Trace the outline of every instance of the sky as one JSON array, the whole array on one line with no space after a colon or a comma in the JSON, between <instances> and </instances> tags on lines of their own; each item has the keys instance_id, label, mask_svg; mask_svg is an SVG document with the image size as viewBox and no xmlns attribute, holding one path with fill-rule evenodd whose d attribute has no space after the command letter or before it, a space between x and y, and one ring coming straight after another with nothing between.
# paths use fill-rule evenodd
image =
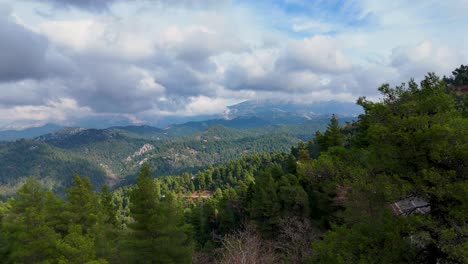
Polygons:
<instances>
[{"instance_id":1,"label":"sky","mask_svg":"<svg viewBox=\"0 0 468 264\"><path fill-rule=\"evenodd\" d=\"M380 98L377 89L382 83L399 84L414 78L419 81L428 72L434 72L440 76L447 75L468 60L468 15L468 0L396 0L388 1L366 0L255 0L0 0L0 130L22 128L52 123L74 125L85 119L122 118L133 124L157 124L158 120L168 116L196 116L222 113L226 106L253 99L276 99L296 101L304 103L323 100L354 101L361 95L374 100Z\"/></svg>"}]
</instances>

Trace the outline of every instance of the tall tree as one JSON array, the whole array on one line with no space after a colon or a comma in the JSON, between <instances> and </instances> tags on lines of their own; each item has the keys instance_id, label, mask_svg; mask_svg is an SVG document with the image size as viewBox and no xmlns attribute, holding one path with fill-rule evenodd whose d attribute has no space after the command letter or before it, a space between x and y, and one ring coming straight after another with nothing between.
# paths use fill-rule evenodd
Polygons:
<instances>
[{"instance_id":1,"label":"tall tree","mask_svg":"<svg viewBox=\"0 0 468 264\"><path fill-rule=\"evenodd\" d=\"M108 190L108 186L107 185L103 185L101 190L100 197L100 202L104 217L104 223L112 226L117 227L117 207L114 202L113 199L112 192L111 194Z\"/></svg>"},{"instance_id":2,"label":"tall tree","mask_svg":"<svg viewBox=\"0 0 468 264\"><path fill-rule=\"evenodd\" d=\"M310 160L310 156L309 153L307 146L304 142L300 142L298 145L298 158L296 158L300 161L305 161Z\"/></svg>"},{"instance_id":3,"label":"tall tree","mask_svg":"<svg viewBox=\"0 0 468 264\"><path fill-rule=\"evenodd\" d=\"M87 177L81 177L77 174L74 174L73 185L67 190L68 206L67 215L71 223L75 225L80 225L82 228L84 233L90 233L98 225L100 220L102 220L100 213L99 202L99 198L93 191L93 187L89 178Z\"/></svg>"},{"instance_id":4,"label":"tall tree","mask_svg":"<svg viewBox=\"0 0 468 264\"><path fill-rule=\"evenodd\" d=\"M67 191L67 199L68 197L67 209L64 214L69 220L67 233L60 242L59 249L63 256L62 258L68 262L73 263L82 263L90 261L103 261L104 254L96 254L96 251L100 253L108 249L104 244L107 229L104 224L105 215L99 202L99 196L93 190L92 183L88 177L81 177L75 173L72 186Z\"/></svg>"},{"instance_id":5,"label":"tall tree","mask_svg":"<svg viewBox=\"0 0 468 264\"><path fill-rule=\"evenodd\" d=\"M337 146L343 146L344 142L344 138L340 131L339 123L337 118L336 118L335 114L333 114L327 127L327 129L324 135L326 139L326 144L327 148Z\"/></svg>"},{"instance_id":6,"label":"tall tree","mask_svg":"<svg viewBox=\"0 0 468 264\"><path fill-rule=\"evenodd\" d=\"M258 176L255 183L249 208L250 217L253 219L258 229L265 237L272 237L280 219L281 207L277 192L277 185L272 174L270 169L265 172L261 172Z\"/></svg>"},{"instance_id":7,"label":"tall tree","mask_svg":"<svg viewBox=\"0 0 468 264\"><path fill-rule=\"evenodd\" d=\"M47 217L47 208L50 201L53 201L51 192L43 190L39 182L30 177L23 186L18 190L16 199L12 201L12 207L3 219L2 232L7 238L9 242L7 257L2 260L3 263L44 263L51 262L58 257L57 248L57 244L60 238L59 234L55 232L53 227L46 221Z\"/></svg>"},{"instance_id":8,"label":"tall tree","mask_svg":"<svg viewBox=\"0 0 468 264\"><path fill-rule=\"evenodd\" d=\"M191 227L185 224L182 212L177 202L175 195L168 193L165 198L160 197L159 191L159 187L154 180L151 175L152 170L148 164L144 163L137 178L137 184L131 195L131 203L130 212L135 222L128 226L134 231L130 235L129 247L130 251L126 254L129 262L134 263L190 263L191 259L191 240L188 234Z\"/></svg>"}]
</instances>

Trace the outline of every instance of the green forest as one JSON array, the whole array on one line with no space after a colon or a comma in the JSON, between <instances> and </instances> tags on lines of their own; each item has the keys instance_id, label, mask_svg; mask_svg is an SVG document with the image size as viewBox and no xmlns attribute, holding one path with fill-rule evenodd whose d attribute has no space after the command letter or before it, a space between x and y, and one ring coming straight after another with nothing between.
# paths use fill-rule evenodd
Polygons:
<instances>
[{"instance_id":1,"label":"green forest","mask_svg":"<svg viewBox=\"0 0 468 264\"><path fill-rule=\"evenodd\" d=\"M111 187L134 184L139 167L145 161L151 165L155 176L176 175L185 172L194 172L212 165L218 165L251 154L274 151L285 151L300 140L294 134L306 128L324 129L327 121L315 120L306 124L298 125L290 125L260 128L251 130L232 129L217 125L212 126L189 136L167 138L158 140L150 138L155 136L140 135L123 132L119 129L109 129L103 130L91 129L63 135L47 135L35 140L20 140L0 145L0 199L9 198L23 184L28 177L33 177L37 179L48 189L52 189L61 196L65 196L66 188L71 185L74 172L89 177L95 189L99 190L103 184L107 184Z\"/></svg>"},{"instance_id":2,"label":"green forest","mask_svg":"<svg viewBox=\"0 0 468 264\"><path fill-rule=\"evenodd\" d=\"M142 163L134 184L120 187L111 191L105 185L97 192L88 175L75 175L64 196L51 192L35 179L29 178L13 197L0 204L0 258L2 263L468 263L468 169L468 114L466 88L468 84L468 68L462 65L452 76L441 78L430 72L419 84L413 80L394 87L386 84L378 88L382 97L378 102L360 98L356 101L365 111L357 120L341 126L337 117L332 116L323 132L309 131L311 140L292 144L290 151L269 152L268 144L283 137L269 137L255 143L266 146L255 148L268 152L241 155L233 147L228 155L238 159L209 166L201 170L184 172L177 176L154 177L155 163ZM223 146L213 143L210 147L222 151ZM231 144L239 144L234 137Z\"/></svg>"}]
</instances>

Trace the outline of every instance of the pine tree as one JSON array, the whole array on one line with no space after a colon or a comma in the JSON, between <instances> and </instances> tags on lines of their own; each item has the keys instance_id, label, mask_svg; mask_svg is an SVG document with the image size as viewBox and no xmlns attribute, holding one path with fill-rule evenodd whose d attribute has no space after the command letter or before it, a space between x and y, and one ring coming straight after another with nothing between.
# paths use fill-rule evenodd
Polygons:
<instances>
[{"instance_id":1,"label":"pine tree","mask_svg":"<svg viewBox=\"0 0 468 264\"><path fill-rule=\"evenodd\" d=\"M69 188L67 193L68 201L68 209L66 213L70 220L71 224L78 225L82 227L84 234L92 233L93 229L98 225L99 221L102 220L100 213L99 202L98 196L93 192L93 187L88 177L81 177L77 174L74 174L73 185Z\"/></svg>"},{"instance_id":2,"label":"pine tree","mask_svg":"<svg viewBox=\"0 0 468 264\"><path fill-rule=\"evenodd\" d=\"M101 190L100 197L100 202L104 217L104 223L113 226L117 227L117 215L116 217L117 208L113 200L112 194L108 191L108 187L107 185L103 185Z\"/></svg>"},{"instance_id":3,"label":"pine tree","mask_svg":"<svg viewBox=\"0 0 468 264\"><path fill-rule=\"evenodd\" d=\"M47 208L53 196L51 192L43 190L39 182L31 178L18 190L16 199L11 202L12 206L5 218L2 227L2 232L9 242L8 249L8 257L2 260L3 263L32 263L51 262L58 257L57 246L60 236L46 220L48 216Z\"/></svg>"},{"instance_id":4,"label":"pine tree","mask_svg":"<svg viewBox=\"0 0 468 264\"><path fill-rule=\"evenodd\" d=\"M118 256L116 253L118 252L118 242L121 238L122 232L122 228L117 219L117 207L113 200L113 195L108 190L107 184L103 186L99 195L100 199L100 209L101 211L100 215L99 232L96 233L95 239L96 255L101 258L107 259L111 262L115 261Z\"/></svg>"},{"instance_id":5,"label":"pine tree","mask_svg":"<svg viewBox=\"0 0 468 264\"><path fill-rule=\"evenodd\" d=\"M81 225L73 224L69 226L69 231L67 235L62 239L61 239L57 245L57 250L61 255L59 259L59 263L90 263L93 261L92 263L107 263L103 260L100 262L96 259L95 244L95 240L93 236L89 234L83 234L83 229Z\"/></svg>"},{"instance_id":6,"label":"pine tree","mask_svg":"<svg viewBox=\"0 0 468 264\"><path fill-rule=\"evenodd\" d=\"M133 263L190 263L191 259L191 241L188 235L191 226L184 224L182 211L176 200L175 195L169 193L161 200L159 193L159 187L151 176L151 168L146 162L142 167L137 178L137 183L136 187L131 194L131 203L130 212L135 222L129 225L132 231L128 247L129 251L126 255L128 262Z\"/></svg>"},{"instance_id":7,"label":"pine tree","mask_svg":"<svg viewBox=\"0 0 468 264\"><path fill-rule=\"evenodd\" d=\"M68 202L67 209L64 214L69 220L67 233L60 242L59 246L59 250L63 256L62 259L71 263L81 263L91 261L102 261L101 257L105 257L103 252L108 250L106 234L107 229L104 223L108 212L104 210L100 202L99 196L93 191L93 187L88 177L81 177L77 174L74 174L73 184L67 191ZM98 257L95 253L99 252Z\"/></svg>"},{"instance_id":8,"label":"pine tree","mask_svg":"<svg viewBox=\"0 0 468 264\"><path fill-rule=\"evenodd\" d=\"M297 163L296 159L293 154L289 154L286 163L286 171L289 173L295 174L297 170Z\"/></svg>"},{"instance_id":9,"label":"pine tree","mask_svg":"<svg viewBox=\"0 0 468 264\"><path fill-rule=\"evenodd\" d=\"M283 215L306 217L309 215L309 209L308 196L299 182L296 176L292 174L287 174L282 176L279 182L278 190L278 194L282 207Z\"/></svg>"},{"instance_id":10,"label":"pine tree","mask_svg":"<svg viewBox=\"0 0 468 264\"><path fill-rule=\"evenodd\" d=\"M333 114L329 124L328 123L327 129L324 135L327 149L331 147L339 146L343 146L344 144L344 138L340 131L339 123L335 115Z\"/></svg>"},{"instance_id":11,"label":"pine tree","mask_svg":"<svg viewBox=\"0 0 468 264\"><path fill-rule=\"evenodd\" d=\"M265 237L272 237L280 219L280 212L281 206L278 197L276 184L271 174L267 172L263 172L258 175L255 185L253 187L253 191L249 209L250 216L254 221L257 227Z\"/></svg>"},{"instance_id":12,"label":"pine tree","mask_svg":"<svg viewBox=\"0 0 468 264\"><path fill-rule=\"evenodd\" d=\"M300 142L298 145L298 160L302 161L306 161L311 159L310 158L309 152L307 148L307 146L304 142Z\"/></svg>"}]
</instances>

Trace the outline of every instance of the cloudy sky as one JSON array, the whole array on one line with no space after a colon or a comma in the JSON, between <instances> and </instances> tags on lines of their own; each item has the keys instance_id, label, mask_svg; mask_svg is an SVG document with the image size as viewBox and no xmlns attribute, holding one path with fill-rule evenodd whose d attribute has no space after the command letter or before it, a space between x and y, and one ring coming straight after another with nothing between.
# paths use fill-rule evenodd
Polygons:
<instances>
[{"instance_id":1,"label":"cloudy sky","mask_svg":"<svg viewBox=\"0 0 468 264\"><path fill-rule=\"evenodd\" d=\"M413 77L420 79L426 72L433 71L440 75L448 74L468 59L468 15L468 0L394 0L390 1L362 0L348 1L340 0L123 0L0 0L0 130L40 125L49 122L70 125L84 118L124 118L136 124L144 123L155 124L162 116L212 114L222 112L226 106L250 99L277 98L306 102L318 100L355 101L358 96L378 98L376 87L383 83L397 84Z\"/></svg>"}]
</instances>

